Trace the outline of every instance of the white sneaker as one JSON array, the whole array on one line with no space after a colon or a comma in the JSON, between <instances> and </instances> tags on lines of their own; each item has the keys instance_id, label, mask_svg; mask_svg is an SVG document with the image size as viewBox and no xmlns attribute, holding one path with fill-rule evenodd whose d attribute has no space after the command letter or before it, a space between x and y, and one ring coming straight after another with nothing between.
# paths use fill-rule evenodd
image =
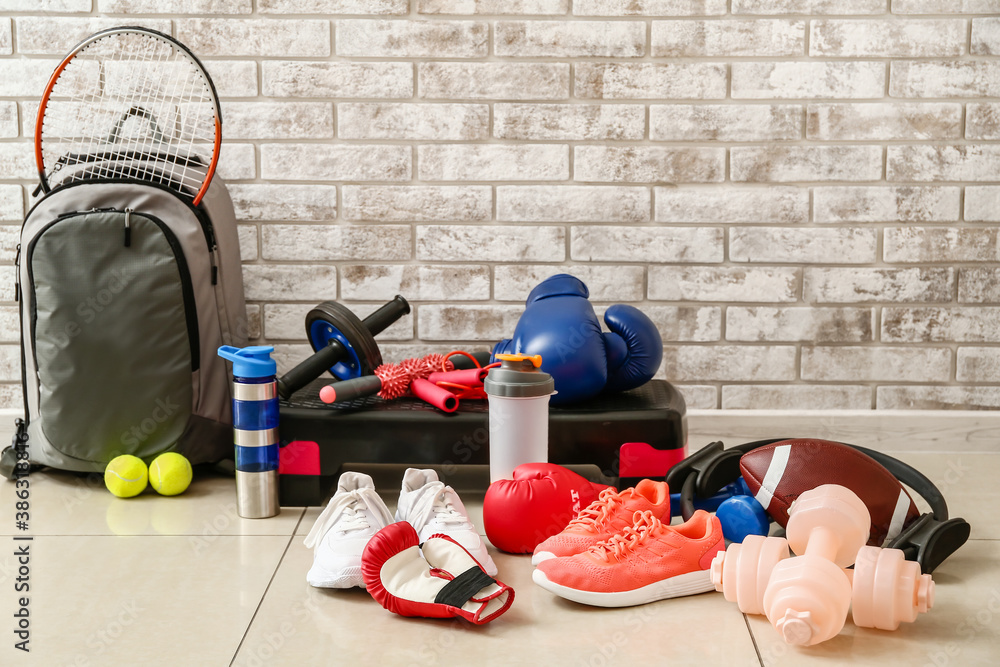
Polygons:
<instances>
[{"instance_id":1,"label":"white sneaker","mask_svg":"<svg viewBox=\"0 0 1000 667\"><path fill-rule=\"evenodd\" d=\"M304 542L307 547L315 547L313 564L307 575L307 582L315 587L328 588L365 587L360 565L362 553L369 540L377 531L393 522L390 512L375 490L374 483L369 475L355 472L343 472L339 478L338 489L311 529Z\"/></svg>"},{"instance_id":2,"label":"white sneaker","mask_svg":"<svg viewBox=\"0 0 1000 667\"><path fill-rule=\"evenodd\" d=\"M457 493L450 487L441 482L435 470L410 468L405 471L395 517L397 521L407 521L415 528L421 543L434 534L442 533L452 538L467 550L484 569L489 576L496 576L497 569Z\"/></svg>"}]
</instances>

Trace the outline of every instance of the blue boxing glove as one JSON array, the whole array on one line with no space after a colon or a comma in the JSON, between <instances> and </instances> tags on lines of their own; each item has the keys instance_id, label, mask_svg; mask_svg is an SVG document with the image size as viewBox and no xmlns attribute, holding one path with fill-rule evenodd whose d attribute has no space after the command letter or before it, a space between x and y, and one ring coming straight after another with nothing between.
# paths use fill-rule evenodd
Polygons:
<instances>
[{"instance_id":1,"label":"blue boxing glove","mask_svg":"<svg viewBox=\"0 0 1000 667\"><path fill-rule=\"evenodd\" d=\"M541 369L553 376L557 393L550 401L554 404L567 404L591 398L604 390L622 391L642 385L655 375L662 358L662 341L654 324L639 309L626 305L615 305L608 309L604 319L611 333L604 333L592 305L588 302L589 291L582 281L568 274L559 274L546 279L532 290L512 338L500 341L493 349L493 359L499 353L519 353L542 356Z\"/></svg>"},{"instance_id":2,"label":"blue boxing glove","mask_svg":"<svg viewBox=\"0 0 1000 667\"><path fill-rule=\"evenodd\" d=\"M662 339L655 325L643 312L631 305L617 304L607 309L604 315L604 321L611 333L604 333L608 362L608 378L605 387L606 391L625 391L642 385L649 381L659 368L663 354Z\"/></svg>"}]
</instances>

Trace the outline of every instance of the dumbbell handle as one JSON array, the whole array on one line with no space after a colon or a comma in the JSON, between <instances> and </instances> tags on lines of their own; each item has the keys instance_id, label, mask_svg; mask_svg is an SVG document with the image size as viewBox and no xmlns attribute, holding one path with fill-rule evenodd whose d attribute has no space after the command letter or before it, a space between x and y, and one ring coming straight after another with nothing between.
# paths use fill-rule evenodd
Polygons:
<instances>
[{"instance_id":1,"label":"dumbbell handle","mask_svg":"<svg viewBox=\"0 0 1000 667\"><path fill-rule=\"evenodd\" d=\"M838 551L840 550L842 541L839 535L826 526L816 526L811 529L807 542L807 545L804 553L813 556L818 556L827 560L836 561Z\"/></svg>"},{"instance_id":2,"label":"dumbbell handle","mask_svg":"<svg viewBox=\"0 0 1000 667\"><path fill-rule=\"evenodd\" d=\"M347 353L344 345L335 339L330 339L329 344L309 357L278 379L277 383L279 396L286 399L340 361ZM409 303L402 297L398 295L361 321L373 337L379 334L404 315L410 311Z\"/></svg>"}]
</instances>

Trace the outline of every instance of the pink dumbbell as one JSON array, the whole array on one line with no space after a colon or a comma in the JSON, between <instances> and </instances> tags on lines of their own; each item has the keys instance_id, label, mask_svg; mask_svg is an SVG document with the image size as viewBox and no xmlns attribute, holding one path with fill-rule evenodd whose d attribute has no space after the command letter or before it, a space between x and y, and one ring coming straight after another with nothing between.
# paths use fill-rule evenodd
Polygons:
<instances>
[{"instance_id":1,"label":"pink dumbbell","mask_svg":"<svg viewBox=\"0 0 1000 667\"><path fill-rule=\"evenodd\" d=\"M729 601L736 601L745 613L764 613L789 644L812 645L835 636L843 627L849 606L854 605L853 617L857 626L896 629L902 621L913 622L918 613L927 611L933 604L933 583L929 575L920 575L918 564L905 561L902 551L863 546L867 540L870 518L867 509L854 493L838 485L825 485L802 494L792 506L787 527L788 540L750 536L741 544L731 544L726 553L718 555L712 564L713 580ZM802 556L788 559L788 547ZM855 570L844 569L856 561Z\"/></svg>"},{"instance_id":2,"label":"pink dumbbell","mask_svg":"<svg viewBox=\"0 0 1000 667\"><path fill-rule=\"evenodd\" d=\"M897 549L884 549L866 546L859 551L852 574L853 581L852 616L855 626L888 630L897 630L901 622L914 622L920 613L925 613L933 606L935 586L930 574L921 574L919 563L905 560L903 552Z\"/></svg>"},{"instance_id":3,"label":"pink dumbbell","mask_svg":"<svg viewBox=\"0 0 1000 667\"><path fill-rule=\"evenodd\" d=\"M795 645L813 645L837 635L843 628L851 602L852 584L844 569L853 564L856 554L867 543L870 527L870 513L858 496L846 488L836 485L824 485L800 495L790 509L786 532L790 549L800 556L781 561L774 567L762 601L765 614L787 643Z\"/></svg>"},{"instance_id":4,"label":"pink dumbbell","mask_svg":"<svg viewBox=\"0 0 1000 667\"><path fill-rule=\"evenodd\" d=\"M741 543L731 543L726 551L718 553L711 565L712 578L717 590L724 593L726 600L737 603L742 613L764 615L763 598L774 567L781 561L790 556L788 544L784 538L755 535L748 535Z\"/></svg>"}]
</instances>

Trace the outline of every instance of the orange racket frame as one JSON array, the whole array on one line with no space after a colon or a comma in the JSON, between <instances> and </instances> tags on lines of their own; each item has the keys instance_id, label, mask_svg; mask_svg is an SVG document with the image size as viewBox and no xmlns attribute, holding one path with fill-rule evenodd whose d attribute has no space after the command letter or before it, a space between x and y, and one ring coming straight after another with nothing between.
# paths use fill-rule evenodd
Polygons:
<instances>
[{"instance_id":1,"label":"orange racket frame","mask_svg":"<svg viewBox=\"0 0 1000 667\"><path fill-rule=\"evenodd\" d=\"M36 118L34 135L35 159L40 179L40 186L43 192L49 192L51 188L46 175L42 145L42 136L45 112L55 86L65 69L81 51L91 44L112 34L123 33L144 34L164 41L188 56L195 67L201 72L211 91L211 100L214 105L215 124L213 148L204 179L192 200L192 204L197 206L205 195L216 172L220 153L222 133L222 114L217 92L214 83L201 62L190 49L172 37L158 31L138 26L122 26L99 31L77 44L56 68L50 78L43 93Z\"/></svg>"}]
</instances>

